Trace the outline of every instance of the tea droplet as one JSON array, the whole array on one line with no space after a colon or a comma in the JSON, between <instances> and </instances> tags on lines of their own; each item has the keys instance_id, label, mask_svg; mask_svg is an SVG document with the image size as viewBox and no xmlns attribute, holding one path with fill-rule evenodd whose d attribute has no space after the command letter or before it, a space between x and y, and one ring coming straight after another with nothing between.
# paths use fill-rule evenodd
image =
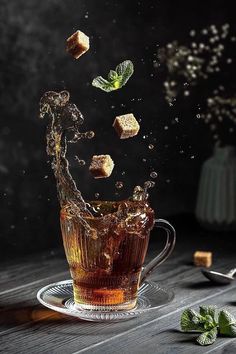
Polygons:
<instances>
[{"instance_id":1,"label":"tea droplet","mask_svg":"<svg viewBox=\"0 0 236 354\"><path fill-rule=\"evenodd\" d=\"M95 135L94 131L88 131L86 134L86 138L91 139L95 136Z\"/></svg>"},{"instance_id":2,"label":"tea droplet","mask_svg":"<svg viewBox=\"0 0 236 354\"><path fill-rule=\"evenodd\" d=\"M99 193L95 193L95 198L98 199L100 195Z\"/></svg>"},{"instance_id":3,"label":"tea droplet","mask_svg":"<svg viewBox=\"0 0 236 354\"><path fill-rule=\"evenodd\" d=\"M154 149L154 145L153 144L149 144L148 147L150 150Z\"/></svg>"},{"instance_id":4,"label":"tea droplet","mask_svg":"<svg viewBox=\"0 0 236 354\"><path fill-rule=\"evenodd\" d=\"M150 173L150 177L153 178L157 178L158 175L157 172L153 171Z\"/></svg>"},{"instance_id":5,"label":"tea droplet","mask_svg":"<svg viewBox=\"0 0 236 354\"><path fill-rule=\"evenodd\" d=\"M123 182L119 181L118 180L115 184L115 187L118 189L122 189L124 185L123 186Z\"/></svg>"},{"instance_id":6,"label":"tea droplet","mask_svg":"<svg viewBox=\"0 0 236 354\"><path fill-rule=\"evenodd\" d=\"M146 181L144 184L145 191L146 190L150 188L153 188L155 186L155 182L153 181Z\"/></svg>"},{"instance_id":7,"label":"tea droplet","mask_svg":"<svg viewBox=\"0 0 236 354\"><path fill-rule=\"evenodd\" d=\"M83 160L78 158L80 157L76 156L75 157L76 162L77 161L80 166L83 166L87 163Z\"/></svg>"}]
</instances>

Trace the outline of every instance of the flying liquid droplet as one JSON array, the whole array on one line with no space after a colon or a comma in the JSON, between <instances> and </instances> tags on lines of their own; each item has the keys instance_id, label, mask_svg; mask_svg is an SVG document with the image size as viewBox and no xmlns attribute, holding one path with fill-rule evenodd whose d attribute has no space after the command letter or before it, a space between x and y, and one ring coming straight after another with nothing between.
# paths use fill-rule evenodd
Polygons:
<instances>
[{"instance_id":1,"label":"flying liquid droplet","mask_svg":"<svg viewBox=\"0 0 236 354\"><path fill-rule=\"evenodd\" d=\"M91 139L95 136L95 135L94 131L88 131L86 134L86 138Z\"/></svg>"},{"instance_id":2,"label":"flying liquid droplet","mask_svg":"<svg viewBox=\"0 0 236 354\"><path fill-rule=\"evenodd\" d=\"M118 180L115 184L115 187L118 189L122 189L124 185L123 186L123 182L119 181Z\"/></svg>"},{"instance_id":3,"label":"flying liquid droplet","mask_svg":"<svg viewBox=\"0 0 236 354\"><path fill-rule=\"evenodd\" d=\"M83 166L87 163L83 160L78 158L80 157L76 156L75 157L76 162L77 161L80 166Z\"/></svg>"},{"instance_id":4,"label":"flying liquid droplet","mask_svg":"<svg viewBox=\"0 0 236 354\"><path fill-rule=\"evenodd\" d=\"M98 199L100 195L99 193L95 193L95 198Z\"/></svg>"},{"instance_id":5,"label":"flying liquid droplet","mask_svg":"<svg viewBox=\"0 0 236 354\"><path fill-rule=\"evenodd\" d=\"M151 151L152 150L154 149L154 145L153 144L149 144L148 147Z\"/></svg>"},{"instance_id":6,"label":"flying liquid droplet","mask_svg":"<svg viewBox=\"0 0 236 354\"><path fill-rule=\"evenodd\" d=\"M157 178L158 175L157 172L154 171L150 173L150 177L153 178Z\"/></svg>"},{"instance_id":7,"label":"flying liquid droplet","mask_svg":"<svg viewBox=\"0 0 236 354\"><path fill-rule=\"evenodd\" d=\"M146 190L150 188L153 188L155 186L155 182L153 181L146 181L144 184L145 191Z\"/></svg>"}]
</instances>

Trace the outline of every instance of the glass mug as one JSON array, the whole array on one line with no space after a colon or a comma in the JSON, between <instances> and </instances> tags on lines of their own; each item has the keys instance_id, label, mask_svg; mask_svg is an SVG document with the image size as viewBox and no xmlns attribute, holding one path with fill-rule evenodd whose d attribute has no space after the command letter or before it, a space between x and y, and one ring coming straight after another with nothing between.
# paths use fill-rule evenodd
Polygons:
<instances>
[{"instance_id":1,"label":"glass mug","mask_svg":"<svg viewBox=\"0 0 236 354\"><path fill-rule=\"evenodd\" d=\"M95 210L99 210L99 216L84 216L78 217L73 214L67 206L62 208L60 220L64 247L72 278L75 306L80 309L100 311L130 310L136 306L138 291L139 287L151 272L155 268L168 258L175 246L175 231L173 227L168 221L161 219L154 220L154 212L145 201L124 201L120 202L96 201L90 203ZM148 246L150 233L153 226L166 230L167 240L162 251L144 267L143 266ZM86 226L89 225L89 232Z\"/></svg>"}]
</instances>

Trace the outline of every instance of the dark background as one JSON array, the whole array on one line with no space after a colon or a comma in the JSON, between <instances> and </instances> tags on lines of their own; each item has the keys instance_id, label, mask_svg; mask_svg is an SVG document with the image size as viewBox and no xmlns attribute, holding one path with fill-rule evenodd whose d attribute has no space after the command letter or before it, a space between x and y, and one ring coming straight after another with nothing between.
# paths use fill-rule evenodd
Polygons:
<instances>
[{"instance_id":1,"label":"dark background","mask_svg":"<svg viewBox=\"0 0 236 354\"><path fill-rule=\"evenodd\" d=\"M59 211L54 180L45 150L45 122L38 120L38 102L44 91L68 89L71 94L71 100L76 103L86 118L83 130L95 129L96 139L74 147L72 151L87 161L85 167L80 167L71 159L72 173L86 198L93 199L94 193L99 192L102 199L123 198L129 196L134 185L143 184L153 170L158 173L157 186L152 190L151 201L157 215L168 218L174 215L184 215L194 213L199 175L202 162L212 153L213 143L209 129L197 117L190 104L183 105L180 111L170 107L165 103L159 71L152 67L159 47L175 39L184 42L191 28L200 29L212 24L221 25L227 22L234 27L235 15L232 1L135 1L49 0L45 1L31 0L0 0L0 89L1 119L0 142L0 204L1 216L0 253L2 258L61 245L58 215ZM135 74L124 89L108 94L91 86L92 79L98 75L105 75L119 63L126 59L133 60ZM126 141L120 141L111 127L115 116L132 111L141 121L141 130L139 136ZM110 153L117 165L111 178L105 181L94 181L87 171L89 160L96 153ZM91 49L77 61L65 52L65 39L78 29L90 36ZM124 189L116 195L115 181L124 181ZM148 149L149 143L155 146L153 150ZM179 117L179 123L175 122L174 117Z\"/></svg>"}]
</instances>

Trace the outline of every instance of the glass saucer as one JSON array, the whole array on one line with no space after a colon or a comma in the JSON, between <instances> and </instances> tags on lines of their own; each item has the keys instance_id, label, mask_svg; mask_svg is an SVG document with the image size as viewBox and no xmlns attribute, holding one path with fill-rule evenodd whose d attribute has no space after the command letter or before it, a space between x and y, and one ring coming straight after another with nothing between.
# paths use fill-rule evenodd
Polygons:
<instances>
[{"instance_id":1,"label":"glass saucer","mask_svg":"<svg viewBox=\"0 0 236 354\"><path fill-rule=\"evenodd\" d=\"M65 280L44 287L38 291L37 298L40 303L49 308L67 315L77 317L84 320L101 322L112 321L119 321L131 319L151 310L158 309L172 301L174 297L174 293L170 290L161 287L156 283L149 281L145 281L141 286L138 292L138 299L136 307L134 309L123 311L99 311L79 309L75 307L73 296L72 280Z\"/></svg>"}]
</instances>

